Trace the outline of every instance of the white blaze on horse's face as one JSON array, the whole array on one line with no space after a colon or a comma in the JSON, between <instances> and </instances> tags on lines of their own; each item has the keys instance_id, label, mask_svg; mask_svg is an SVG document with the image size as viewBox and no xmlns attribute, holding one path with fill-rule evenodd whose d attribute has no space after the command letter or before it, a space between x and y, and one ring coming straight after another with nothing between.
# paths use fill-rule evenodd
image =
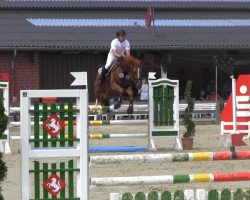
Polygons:
<instances>
[{"instance_id":1,"label":"white blaze on horse's face","mask_svg":"<svg viewBox=\"0 0 250 200\"><path fill-rule=\"evenodd\" d=\"M139 78L140 80L140 68L134 67L133 70L133 75L134 79L138 80Z\"/></svg>"},{"instance_id":2,"label":"white blaze on horse's face","mask_svg":"<svg viewBox=\"0 0 250 200\"><path fill-rule=\"evenodd\" d=\"M134 77L133 75L135 83L137 89L140 89L141 87L142 82L141 84L140 73L140 67L137 67L137 66L133 69L134 73Z\"/></svg>"}]
</instances>

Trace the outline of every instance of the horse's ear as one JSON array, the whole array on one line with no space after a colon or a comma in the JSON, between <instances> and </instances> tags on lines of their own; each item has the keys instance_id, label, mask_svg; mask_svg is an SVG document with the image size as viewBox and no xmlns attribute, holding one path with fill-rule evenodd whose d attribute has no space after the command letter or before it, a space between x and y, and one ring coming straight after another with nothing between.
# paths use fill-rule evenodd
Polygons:
<instances>
[{"instance_id":1,"label":"horse's ear","mask_svg":"<svg viewBox=\"0 0 250 200\"><path fill-rule=\"evenodd\" d=\"M136 63L139 65L143 64L142 63L142 61L138 59L137 58Z\"/></svg>"},{"instance_id":2,"label":"horse's ear","mask_svg":"<svg viewBox=\"0 0 250 200\"><path fill-rule=\"evenodd\" d=\"M138 66L139 65L141 65L142 61L140 59L134 58L133 60L134 64Z\"/></svg>"}]
</instances>

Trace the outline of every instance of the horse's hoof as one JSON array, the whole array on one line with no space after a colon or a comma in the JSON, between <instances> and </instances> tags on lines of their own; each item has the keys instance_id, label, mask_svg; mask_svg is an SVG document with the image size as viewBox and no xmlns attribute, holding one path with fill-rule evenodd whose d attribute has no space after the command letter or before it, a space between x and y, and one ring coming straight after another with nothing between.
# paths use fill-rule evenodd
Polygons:
<instances>
[{"instance_id":1,"label":"horse's hoof","mask_svg":"<svg viewBox=\"0 0 250 200\"><path fill-rule=\"evenodd\" d=\"M127 114L133 114L133 107L129 107L127 110Z\"/></svg>"},{"instance_id":2,"label":"horse's hoof","mask_svg":"<svg viewBox=\"0 0 250 200\"><path fill-rule=\"evenodd\" d=\"M118 104L114 104L114 109L117 109L121 107L121 104L117 103Z\"/></svg>"}]
</instances>

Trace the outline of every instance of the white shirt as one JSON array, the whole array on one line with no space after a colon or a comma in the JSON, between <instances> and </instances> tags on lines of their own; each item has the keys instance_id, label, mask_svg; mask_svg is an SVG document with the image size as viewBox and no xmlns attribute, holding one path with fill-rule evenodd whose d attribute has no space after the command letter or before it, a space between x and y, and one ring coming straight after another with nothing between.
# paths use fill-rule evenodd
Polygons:
<instances>
[{"instance_id":1,"label":"white shirt","mask_svg":"<svg viewBox=\"0 0 250 200\"><path fill-rule=\"evenodd\" d=\"M128 41L126 39L122 42L120 42L116 37L113 41L112 39L111 46L111 48L109 52L109 53L113 55L112 50L116 50L119 54L124 54L125 50L130 50L130 45Z\"/></svg>"}]
</instances>

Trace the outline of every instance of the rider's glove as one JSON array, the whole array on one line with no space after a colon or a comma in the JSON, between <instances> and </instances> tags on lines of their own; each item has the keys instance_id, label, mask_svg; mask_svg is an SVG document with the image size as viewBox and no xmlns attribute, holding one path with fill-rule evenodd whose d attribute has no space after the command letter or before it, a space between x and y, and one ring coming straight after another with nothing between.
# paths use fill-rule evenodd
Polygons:
<instances>
[{"instance_id":1,"label":"rider's glove","mask_svg":"<svg viewBox=\"0 0 250 200\"><path fill-rule=\"evenodd\" d=\"M125 57L123 53L119 58L120 60L124 60Z\"/></svg>"}]
</instances>

